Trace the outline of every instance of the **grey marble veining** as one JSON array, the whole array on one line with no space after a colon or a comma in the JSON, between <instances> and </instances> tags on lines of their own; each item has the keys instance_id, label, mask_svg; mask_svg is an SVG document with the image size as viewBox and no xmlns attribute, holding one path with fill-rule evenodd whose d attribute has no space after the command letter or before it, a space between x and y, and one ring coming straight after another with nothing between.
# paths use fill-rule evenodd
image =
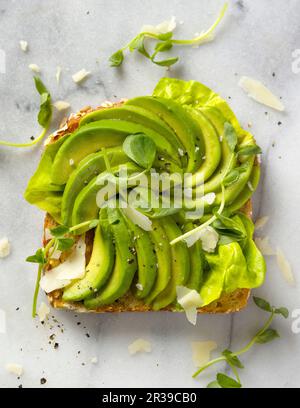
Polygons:
<instances>
[{"instance_id":1,"label":"grey marble veining","mask_svg":"<svg viewBox=\"0 0 300 408\"><path fill-rule=\"evenodd\" d=\"M261 235L268 235L273 246L280 246L288 258L299 282L298 266L300 219L299 214L300 194L298 183L300 176L299 154L300 148L299 108L300 104L300 75L292 72L293 51L300 47L300 5L298 0L248 0L230 1L230 9L218 31L215 41L195 49L178 47L175 51L182 61L169 71L152 65L138 55L127 56L123 68L119 70L108 68L107 57L136 34L143 24L156 24L174 15L182 23L176 30L177 36L188 37L210 26L224 1L192 0L129 0L43 0L12 1L0 0L0 49L6 53L6 74L0 73L0 137L16 141L26 141L39 130L35 118L38 102L28 65L36 62L42 69L41 76L51 91L53 100L69 100L74 111L88 104L95 105L106 99L114 100L151 92L159 78L164 75L198 80L211 87L229 101L244 127L252 122L252 131L263 150L262 181L255 198L255 215L270 215L270 221ZM169 386L200 387L213 378L215 371L211 370L196 381L190 377L194 370L190 342L197 340L216 340L219 351L226 347L236 348L245 343L266 316L252 305L236 316L200 316L196 327L192 327L183 316L163 313L77 316L72 313L54 311L49 323L42 326L30 317L32 293L36 272L34 267L23 260L40 245L43 214L23 201L22 193L30 176L38 163L41 149L17 150L0 147L0 237L7 235L12 243L12 256L0 261L1 308L7 312L7 334L0 334L0 386L15 387L22 383L24 387L39 386L41 376L47 379L45 386L61 387L106 386ZM243 383L249 387L299 387L300 355L300 334L294 334L291 329L293 318L284 321L278 318L274 324L280 330L281 338L270 345L259 346L244 357L246 368L242 374ZM265 286L254 292L269 299L276 305L286 305L292 310L300 308L299 287L290 288L280 274L274 258L270 256ZM249 99L237 85L240 75L248 75L260 80L281 97L286 107L286 113L277 113ZM153 353L130 356L126 347L138 336L152 341ZM4 366L10 362L23 364L25 372L20 381L6 372ZM71 75L82 68L92 71L91 77L81 86L74 85ZM29 41L29 51L23 54L19 46L19 40ZM58 64L63 69L60 85L56 84L55 75ZM56 333L57 350L48 343L51 333ZM57 126L62 115L55 115L53 127ZM90 359L98 356L98 365L91 364Z\"/></svg>"}]
</instances>

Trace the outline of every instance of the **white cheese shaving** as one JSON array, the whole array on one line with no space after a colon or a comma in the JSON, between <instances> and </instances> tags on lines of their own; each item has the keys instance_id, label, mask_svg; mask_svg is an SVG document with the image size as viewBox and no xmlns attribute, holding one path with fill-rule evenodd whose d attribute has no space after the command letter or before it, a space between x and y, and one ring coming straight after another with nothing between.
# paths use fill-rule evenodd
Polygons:
<instances>
[{"instance_id":1,"label":"white cheese shaving","mask_svg":"<svg viewBox=\"0 0 300 408\"><path fill-rule=\"evenodd\" d=\"M181 157L184 156L184 151L180 148L178 148L178 152Z\"/></svg>"},{"instance_id":2,"label":"white cheese shaving","mask_svg":"<svg viewBox=\"0 0 300 408\"><path fill-rule=\"evenodd\" d=\"M28 42L24 40L22 40L19 42L20 46L20 47L23 52L27 52L28 48Z\"/></svg>"},{"instance_id":3,"label":"white cheese shaving","mask_svg":"<svg viewBox=\"0 0 300 408\"><path fill-rule=\"evenodd\" d=\"M178 286L176 287L177 299L178 303L181 305L185 312L188 320L191 324L196 325L197 315L197 308L201 306L203 303L199 293L196 290L187 288L187 287L182 286Z\"/></svg>"},{"instance_id":4,"label":"white cheese shaving","mask_svg":"<svg viewBox=\"0 0 300 408\"><path fill-rule=\"evenodd\" d=\"M205 364L210 360L210 356L211 352L217 348L217 343L213 341L199 341L195 342L191 342L192 350L193 361L196 367L200 367Z\"/></svg>"},{"instance_id":5,"label":"white cheese shaving","mask_svg":"<svg viewBox=\"0 0 300 408\"><path fill-rule=\"evenodd\" d=\"M96 356L91 358L91 363L93 364L97 364L98 363L98 359Z\"/></svg>"},{"instance_id":6,"label":"white cheese shaving","mask_svg":"<svg viewBox=\"0 0 300 408\"><path fill-rule=\"evenodd\" d=\"M62 70L63 69L59 66L57 66L55 78L56 78L57 83L61 82L60 81Z\"/></svg>"},{"instance_id":7,"label":"white cheese shaving","mask_svg":"<svg viewBox=\"0 0 300 408\"><path fill-rule=\"evenodd\" d=\"M150 342L141 338L134 340L128 347L128 350L129 354L133 355L139 352L146 352L148 353L152 351L152 347Z\"/></svg>"},{"instance_id":8,"label":"white cheese shaving","mask_svg":"<svg viewBox=\"0 0 300 408\"><path fill-rule=\"evenodd\" d=\"M43 302L42 301L37 312L37 314L39 318L40 322L44 322L49 314L50 312L50 308Z\"/></svg>"},{"instance_id":9,"label":"white cheese shaving","mask_svg":"<svg viewBox=\"0 0 300 408\"><path fill-rule=\"evenodd\" d=\"M262 254L268 256L275 255L275 251L271 246L269 242L269 237L265 236L267 237L255 237L255 242Z\"/></svg>"},{"instance_id":10,"label":"white cheese shaving","mask_svg":"<svg viewBox=\"0 0 300 408\"><path fill-rule=\"evenodd\" d=\"M90 74L90 72L84 69L83 69L72 75L72 77L73 81L78 84L82 82L87 79L87 78Z\"/></svg>"},{"instance_id":11,"label":"white cheese shaving","mask_svg":"<svg viewBox=\"0 0 300 408\"><path fill-rule=\"evenodd\" d=\"M40 73L41 71L40 67L36 64L32 63L30 64L28 65L30 66L28 66L30 70L36 73Z\"/></svg>"},{"instance_id":12,"label":"white cheese shaving","mask_svg":"<svg viewBox=\"0 0 300 408\"><path fill-rule=\"evenodd\" d=\"M8 363L10 364L6 364L6 370L11 373L17 375L15 376L20 377L23 373L23 369L22 365L13 363Z\"/></svg>"},{"instance_id":13,"label":"white cheese shaving","mask_svg":"<svg viewBox=\"0 0 300 408\"><path fill-rule=\"evenodd\" d=\"M73 166L74 164L75 163L73 159L70 159L69 162L70 166Z\"/></svg>"},{"instance_id":14,"label":"white cheese shaving","mask_svg":"<svg viewBox=\"0 0 300 408\"><path fill-rule=\"evenodd\" d=\"M57 289L59 289L69 285L72 279L78 279L83 277L85 273L85 257L86 247L83 237L78 242L70 255L65 262L50 270L46 271L41 279L40 284L41 288L47 293L49 293Z\"/></svg>"},{"instance_id":15,"label":"white cheese shaving","mask_svg":"<svg viewBox=\"0 0 300 408\"><path fill-rule=\"evenodd\" d=\"M264 216L260 218L255 222L255 230L258 230L263 228L267 223L269 219L269 216Z\"/></svg>"},{"instance_id":16,"label":"white cheese shaving","mask_svg":"<svg viewBox=\"0 0 300 408\"><path fill-rule=\"evenodd\" d=\"M277 262L278 265L283 277L289 285L294 286L295 284L295 280L290 263L287 260L283 252L280 248L277 248L276 254Z\"/></svg>"},{"instance_id":17,"label":"white cheese shaving","mask_svg":"<svg viewBox=\"0 0 300 408\"><path fill-rule=\"evenodd\" d=\"M51 259L58 260L59 260L62 254L62 251L61 251L57 249L55 249L53 253L51 255Z\"/></svg>"},{"instance_id":18,"label":"white cheese shaving","mask_svg":"<svg viewBox=\"0 0 300 408\"><path fill-rule=\"evenodd\" d=\"M126 217L130 219L134 224L139 226L141 228L146 231L151 231L152 229L152 222L149 217L148 217L140 212L134 208L129 206L125 207L127 208L122 208L122 210Z\"/></svg>"},{"instance_id":19,"label":"white cheese shaving","mask_svg":"<svg viewBox=\"0 0 300 408\"><path fill-rule=\"evenodd\" d=\"M145 32L155 34L164 34L169 32L173 32L176 27L176 20L175 16L172 16L170 20L167 20L162 22L155 26L153 25L145 25L141 28L141 32Z\"/></svg>"},{"instance_id":20,"label":"white cheese shaving","mask_svg":"<svg viewBox=\"0 0 300 408\"><path fill-rule=\"evenodd\" d=\"M261 82L249 77L244 76L240 78L239 85L248 95L250 97L262 104L268 106L272 108L280 111L284 111L284 106L280 100L264 85Z\"/></svg>"},{"instance_id":21,"label":"white cheese shaving","mask_svg":"<svg viewBox=\"0 0 300 408\"><path fill-rule=\"evenodd\" d=\"M199 231L196 231L192 234L186 238L184 239L187 244L188 247L191 247L194 243L200 239L202 243L202 249L207 252L214 252L215 249L217 245L219 238L219 236L215 229L210 226L208 226L203 229Z\"/></svg>"},{"instance_id":22,"label":"white cheese shaving","mask_svg":"<svg viewBox=\"0 0 300 408\"><path fill-rule=\"evenodd\" d=\"M59 100L61 101L57 101L54 103L54 107L59 111L61 111L66 110L70 108L70 103L69 103L65 101Z\"/></svg>"},{"instance_id":23,"label":"white cheese shaving","mask_svg":"<svg viewBox=\"0 0 300 408\"><path fill-rule=\"evenodd\" d=\"M142 291L144 289L142 284L138 283L137 282L136 287L139 291Z\"/></svg>"},{"instance_id":24,"label":"white cheese shaving","mask_svg":"<svg viewBox=\"0 0 300 408\"><path fill-rule=\"evenodd\" d=\"M4 238L0 239L0 258L4 258L8 256L10 253L10 243L7 237L2 237Z\"/></svg>"},{"instance_id":25,"label":"white cheese shaving","mask_svg":"<svg viewBox=\"0 0 300 408\"><path fill-rule=\"evenodd\" d=\"M213 192L209 193L207 193L207 194L203 196L203 200L208 204L210 205L214 203L216 196L217 195Z\"/></svg>"},{"instance_id":26,"label":"white cheese shaving","mask_svg":"<svg viewBox=\"0 0 300 408\"><path fill-rule=\"evenodd\" d=\"M44 239L47 241L53 238L53 235L51 233L49 228L46 228L44 234Z\"/></svg>"},{"instance_id":27,"label":"white cheese shaving","mask_svg":"<svg viewBox=\"0 0 300 408\"><path fill-rule=\"evenodd\" d=\"M5 334L6 332L6 312L2 309L0 309L0 334Z\"/></svg>"}]
</instances>

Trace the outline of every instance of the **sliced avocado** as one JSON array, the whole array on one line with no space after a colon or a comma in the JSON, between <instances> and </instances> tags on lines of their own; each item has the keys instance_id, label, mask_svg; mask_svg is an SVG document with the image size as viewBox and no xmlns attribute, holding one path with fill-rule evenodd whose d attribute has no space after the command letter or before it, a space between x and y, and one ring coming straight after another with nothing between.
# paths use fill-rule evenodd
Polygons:
<instances>
[{"instance_id":1,"label":"sliced avocado","mask_svg":"<svg viewBox=\"0 0 300 408\"><path fill-rule=\"evenodd\" d=\"M154 249L154 246L151 240L149 232L144 230L135 224L125 216L124 217L127 225L132 234L133 240L136 250L137 259L138 265L138 271L137 284L142 286L141 287L134 285L132 290L137 298L141 299L147 296L152 288L156 279L157 273L157 260Z\"/></svg>"},{"instance_id":2,"label":"sliced avocado","mask_svg":"<svg viewBox=\"0 0 300 408\"><path fill-rule=\"evenodd\" d=\"M176 136L170 127L162 120L155 114L150 111L137 106L125 105L120 107L95 111L88 114L81 119L79 127L81 127L91 122L94 122L106 119L113 119L122 120L139 124L151 129L158 133L162 135L173 145L177 148L183 148L183 146L178 140Z\"/></svg>"},{"instance_id":3,"label":"sliced avocado","mask_svg":"<svg viewBox=\"0 0 300 408\"><path fill-rule=\"evenodd\" d=\"M190 259L189 252L187 246L185 242L179 242L171 247L171 259L168 261L171 262L171 277L169 282L165 289L154 299L152 306L153 310L159 310L173 303L176 299L176 286L181 285L185 285L189 278L190 272ZM164 221L164 229L169 240L170 241L183 234L182 232L175 222L171 217L167 217Z\"/></svg>"},{"instance_id":4,"label":"sliced avocado","mask_svg":"<svg viewBox=\"0 0 300 408\"><path fill-rule=\"evenodd\" d=\"M52 168L52 181L57 184L65 184L73 171L77 167L81 160L90 154L99 151L104 147L112 147L121 145L126 137L131 134L143 133L150 137L155 143L159 152L174 157L177 153L175 148L161 135L153 130L138 124L120 120L102 120L102 121L91 123L84 126L72 134L60 148L57 153Z\"/></svg>"},{"instance_id":5,"label":"sliced avocado","mask_svg":"<svg viewBox=\"0 0 300 408\"><path fill-rule=\"evenodd\" d=\"M190 264L190 275L188 281L186 282L186 286L191 289L195 289L198 293L202 284L203 276L204 256L200 240L198 240L189 248ZM185 225L184 232L188 232L196 227L190 222Z\"/></svg>"},{"instance_id":6,"label":"sliced avocado","mask_svg":"<svg viewBox=\"0 0 300 408\"><path fill-rule=\"evenodd\" d=\"M81 279L76 281L66 288L64 291L62 299L65 301L80 301L92 295L102 287L107 281L112 273L115 257L113 241L111 232L109 228L107 214L107 208L102 208L100 215L100 220L95 232L92 254L89 263L86 268L86 275Z\"/></svg>"},{"instance_id":7,"label":"sliced avocado","mask_svg":"<svg viewBox=\"0 0 300 408\"><path fill-rule=\"evenodd\" d=\"M102 151L90 155L81 161L79 165L71 175L66 185L63 195L61 210L62 216L62 223L68 226L72 224L72 212L75 200L82 189L96 176L105 170L105 163ZM123 151L122 147L115 147L107 150L106 152L111 166L114 166L128 162L128 158Z\"/></svg>"},{"instance_id":8,"label":"sliced avocado","mask_svg":"<svg viewBox=\"0 0 300 408\"><path fill-rule=\"evenodd\" d=\"M97 196L98 192L102 189L105 184L101 185L101 180L103 181L107 180L107 177L111 178L109 172L105 171L91 180L86 187L81 190L75 201L72 213L72 225L77 225L83 222L97 218L98 218L99 211L101 206L97 200ZM128 175L133 173L142 171L138 166L130 162L123 165L126 166ZM117 191L118 184L115 185L116 188L109 189L108 197L104 197L106 201L116 195ZM120 170L120 166L112 167L112 173L115 174ZM84 232L81 229L80 233ZM69 213L68 216L69 219Z\"/></svg>"},{"instance_id":9,"label":"sliced avocado","mask_svg":"<svg viewBox=\"0 0 300 408\"><path fill-rule=\"evenodd\" d=\"M144 97L138 97L127 101L125 105L134 105L149 110L157 115L168 124L175 133L178 139L185 149L183 153L188 155L188 162L186 168L186 172L191 173L198 169L202 161L203 151L202 136L196 128L193 120L188 113L184 110L180 104L168 99L146 96Z\"/></svg>"},{"instance_id":10,"label":"sliced avocado","mask_svg":"<svg viewBox=\"0 0 300 408\"><path fill-rule=\"evenodd\" d=\"M94 309L100 306L111 304L125 294L129 290L137 268L137 264L134 246L131 237L124 219L119 209L115 208L108 208L107 211L109 224L114 238L116 253L115 265L112 273L106 285L100 290L99 294L94 297L84 301L85 306L90 309Z\"/></svg>"},{"instance_id":11,"label":"sliced avocado","mask_svg":"<svg viewBox=\"0 0 300 408\"><path fill-rule=\"evenodd\" d=\"M157 259L157 277L155 282L148 296L144 300L146 304L150 304L156 296L160 294L166 287L171 277L171 267L170 263L171 255L171 250L168 238L163 227L160 222L156 220L152 220L152 231L149 232L152 241L154 245L155 252Z\"/></svg>"}]
</instances>

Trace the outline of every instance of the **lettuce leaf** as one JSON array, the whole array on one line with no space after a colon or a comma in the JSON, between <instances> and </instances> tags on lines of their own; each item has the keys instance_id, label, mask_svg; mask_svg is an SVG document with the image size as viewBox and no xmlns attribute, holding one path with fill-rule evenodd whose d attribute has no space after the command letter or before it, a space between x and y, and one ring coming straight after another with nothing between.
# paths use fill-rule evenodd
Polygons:
<instances>
[{"instance_id":1,"label":"lettuce leaf","mask_svg":"<svg viewBox=\"0 0 300 408\"><path fill-rule=\"evenodd\" d=\"M256 246L252 238L254 229L252 221L242 213L234 217L235 222L241 222L244 226L247 236L241 243L234 242L224 245L219 245L218 250L215 254L204 254L209 268L206 272L204 282L200 290L200 296L206 305L220 298L223 293L231 293L237 289L247 288L251 289L260 286L264 281L266 269L264 258Z\"/></svg>"},{"instance_id":2,"label":"lettuce leaf","mask_svg":"<svg viewBox=\"0 0 300 408\"><path fill-rule=\"evenodd\" d=\"M241 127L235 115L225 100L206 86L194 80L186 81L180 79L164 77L160 80L153 91L153 96L161 97L174 100L183 105L187 105L193 108L208 109L212 109L216 108L222 114L226 121L230 122L238 134L239 144L241 147L250 143L253 143L253 136Z\"/></svg>"},{"instance_id":3,"label":"lettuce leaf","mask_svg":"<svg viewBox=\"0 0 300 408\"><path fill-rule=\"evenodd\" d=\"M49 213L57 222L61 222L61 204L64 186L52 183L51 174L52 163L59 148L65 140L68 135L66 135L54 143L48 145L45 149L35 174L31 178L24 193L24 197L28 202Z\"/></svg>"}]
</instances>

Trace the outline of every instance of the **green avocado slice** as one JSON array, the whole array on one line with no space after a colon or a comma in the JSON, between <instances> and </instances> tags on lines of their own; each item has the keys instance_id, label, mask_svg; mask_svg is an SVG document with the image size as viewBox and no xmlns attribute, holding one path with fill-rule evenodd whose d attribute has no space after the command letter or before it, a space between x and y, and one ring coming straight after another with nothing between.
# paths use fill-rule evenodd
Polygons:
<instances>
[{"instance_id":1,"label":"green avocado slice","mask_svg":"<svg viewBox=\"0 0 300 408\"><path fill-rule=\"evenodd\" d=\"M106 181L109 178L112 182L110 184L111 188L107 187L107 197L103 197L106 201L110 198L116 196L117 192L118 184L114 184L113 181L113 175L106 171L105 171L91 180L86 187L84 187L78 195L75 201L72 213L72 225L77 225L82 223L86 221L98 218L99 211L101 206L100 204L104 205L104 203L97 203L97 196L99 191L103 188L105 189ZM138 173L142 171L138 166L130 162L113 168L112 169L112 173L115 174L119 171L121 166L126 166L128 175L136 172ZM81 229L78 233L82 233ZM100 182L103 181L103 184Z\"/></svg>"},{"instance_id":2,"label":"green avocado slice","mask_svg":"<svg viewBox=\"0 0 300 408\"><path fill-rule=\"evenodd\" d=\"M92 122L100 121L106 119L113 119L122 120L139 124L151 129L165 137L168 141L178 149L183 147L170 127L162 120L155 114L150 111L137 106L129 105L122 105L124 106L113 108L100 110L92 112L83 117L80 122L80 127Z\"/></svg>"},{"instance_id":3,"label":"green avocado slice","mask_svg":"<svg viewBox=\"0 0 300 408\"><path fill-rule=\"evenodd\" d=\"M158 295L165 289L169 282L171 277L171 266L170 262L171 256L171 249L168 238L166 234L164 229L161 224L158 220L152 220L152 229L149 233L152 241L154 245L155 252L157 259L157 277L155 282L150 292L146 298L144 298L144 302L149 305L157 295Z\"/></svg>"},{"instance_id":4,"label":"green avocado slice","mask_svg":"<svg viewBox=\"0 0 300 408\"><path fill-rule=\"evenodd\" d=\"M116 253L114 268L107 284L101 289L99 294L94 297L84 301L85 306L90 309L94 309L100 306L111 304L125 294L129 289L137 269L137 264L134 245L131 236L124 219L119 209L115 208L107 208L108 217L108 221L114 238Z\"/></svg>"},{"instance_id":5,"label":"green avocado slice","mask_svg":"<svg viewBox=\"0 0 300 408\"><path fill-rule=\"evenodd\" d=\"M204 260L204 256L200 240L198 240L189 248L190 264L190 275L188 281L186 282L186 286L191 289L195 289L198 293L199 292L203 279ZM184 232L188 232L196 227L190 222L185 225Z\"/></svg>"},{"instance_id":6,"label":"green avocado slice","mask_svg":"<svg viewBox=\"0 0 300 408\"><path fill-rule=\"evenodd\" d=\"M112 120L108 119L88 124L79 129L70 136L57 152L52 168L52 182L58 184L65 184L73 171L77 167L81 160L90 154L99 151L104 147L109 147L120 146L129 134L143 133L150 137L156 145L159 152L168 155L172 157L176 156L177 152L171 144L161 135L151 129L138 124L120 120Z\"/></svg>"},{"instance_id":7,"label":"green avocado slice","mask_svg":"<svg viewBox=\"0 0 300 408\"><path fill-rule=\"evenodd\" d=\"M186 172L191 173L198 169L202 161L203 151L202 135L197 130L193 120L183 108L179 104L168 99L146 96L144 97L138 97L127 101L125 105L134 105L149 110L154 113L160 118L166 122L175 133L178 139L185 149L182 154L188 154L188 164L187 162Z\"/></svg>"},{"instance_id":8,"label":"green avocado slice","mask_svg":"<svg viewBox=\"0 0 300 408\"><path fill-rule=\"evenodd\" d=\"M171 262L171 277L169 282L165 289L154 299L152 306L153 310L159 310L167 306L172 303L176 300L176 286L181 285L185 285L189 278L190 272L190 260L189 251L185 242L179 242L171 247L171 260L168 261ZM164 229L166 233L168 240L171 241L182 234L182 232L175 222L171 217L167 217L164 221Z\"/></svg>"},{"instance_id":9,"label":"green avocado slice","mask_svg":"<svg viewBox=\"0 0 300 408\"><path fill-rule=\"evenodd\" d=\"M126 224L131 232L133 241L135 245L138 265L138 273L137 282L141 287L134 285L132 290L137 298L141 299L147 296L152 288L156 279L157 273L157 260L154 249L154 246L151 240L149 232L144 230L135 224L125 216L124 216Z\"/></svg>"},{"instance_id":10,"label":"green avocado slice","mask_svg":"<svg viewBox=\"0 0 300 408\"><path fill-rule=\"evenodd\" d=\"M102 150L101 152L91 154L81 161L75 171L71 175L67 183L63 194L61 210L62 222L63 224L68 226L72 224L72 212L75 200L80 192L94 177L103 172L106 168ZM108 148L106 152L111 166L114 166L128 162L128 158L123 151L122 147Z\"/></svg>"},{"instance_id":11,"label":"green avocado slice","mask_svg":"<svg viewBox=\"0 0 300 408\"><path fill-rule=\"evenodd\" d=\"M114 263L115 255L113 241L111 232L109 228L107 216L107 209L103 208L100 213L100 218L99 223L96 229L91 257L89 263L86 268L86 275L81 279L76 281L66 288L64 291L62 299L65 301L80 301L89 297L101 288L108 280L112 272Z\"/></svg>"}]
</instances>

